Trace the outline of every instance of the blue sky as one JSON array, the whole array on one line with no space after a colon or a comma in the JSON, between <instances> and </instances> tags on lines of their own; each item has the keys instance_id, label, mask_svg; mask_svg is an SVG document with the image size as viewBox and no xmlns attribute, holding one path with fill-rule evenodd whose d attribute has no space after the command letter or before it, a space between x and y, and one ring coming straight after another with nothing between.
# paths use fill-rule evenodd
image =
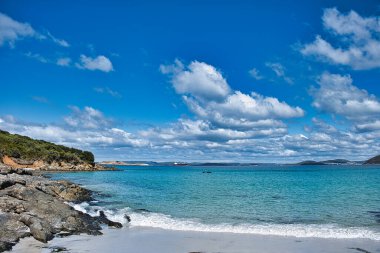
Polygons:
<instances>
[{"instance_id":1,"label":"blue sky","mask_svg":"<svg viewBox=\"0 0 380 253\"><path fill-rule=\"evenodd\" d=\"M0 103L0 128L8 131L93 151L98 159L138 160L227 161L296 161L308 159L346 158L360 160L379 153L380 123L380 5L378 1L255 1L77 1L74 6L62 1L5 1L0 2L0 83L3 93Z\"/></svg>"}]
</instances>

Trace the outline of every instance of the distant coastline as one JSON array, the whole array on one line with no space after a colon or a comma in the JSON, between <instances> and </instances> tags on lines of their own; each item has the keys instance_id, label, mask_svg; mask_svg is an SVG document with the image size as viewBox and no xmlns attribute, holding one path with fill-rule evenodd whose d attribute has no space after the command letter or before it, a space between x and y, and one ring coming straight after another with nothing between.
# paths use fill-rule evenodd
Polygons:
<instances>
[{"instance_id":1,"label":"distant coastline","mask_svg":"<svg viewBox=\"0 0 380 253\"><path fill-rule=\"evenodd\" d=\"M210 166L215 166L219 167L228 166L247 166L270 165L298 165L302 166L319 165L335 165L339 166L352 165L373 165L380 164L380 155L379 155L364 161L352 161L345 159L334 159L318 161L312 160L307 160L299 162L293 163L252 163L222 162L169 162L165 162L143 161L102 161L97 164L103 165L126 166L201 166L205 167Z\"/></svg>"},{"instance_id":2,"label":"distant coastline","mask_svg":"<svg viewBox=\"0 0 380 253\"><path fill-rule=\"evenodd\" d=\"M148 163L140 162L135 162L119 161L101 161L103 162L99 162L98 164L103 165L114 165L131 166L149 166L149 164Z\"/></svg>"}]
</instances>

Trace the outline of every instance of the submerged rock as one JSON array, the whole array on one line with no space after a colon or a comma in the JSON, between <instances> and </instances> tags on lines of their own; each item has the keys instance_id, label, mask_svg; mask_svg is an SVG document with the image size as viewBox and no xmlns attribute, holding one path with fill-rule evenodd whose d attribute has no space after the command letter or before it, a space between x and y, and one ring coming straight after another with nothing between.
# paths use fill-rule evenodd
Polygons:
<instances>
[{"instance_id":1,"label":"submerged rock","mask_svg":"<svg viewBox=\"0 0 380 253\"><path fill-rule=\"evenodd\" d=\"M101 211L99 212L99 216L98 218L100 222L106 224L110 227L121 228L122 226L122 224L121 223L112 221L107 218L103 211Z\"/></svg>"}]
</instances>

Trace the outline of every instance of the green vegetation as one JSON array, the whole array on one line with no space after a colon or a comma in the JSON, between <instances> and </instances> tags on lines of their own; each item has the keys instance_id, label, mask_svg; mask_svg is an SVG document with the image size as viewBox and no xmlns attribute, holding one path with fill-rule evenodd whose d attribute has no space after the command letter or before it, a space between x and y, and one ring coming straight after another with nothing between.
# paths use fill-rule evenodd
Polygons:
<instances>
[{"instance_id":1,"label":"green vegetation","mask_svg":"<svg viewBox=\"0 0 380 253\"><path fill-rule=\"evenodd\" d=\"M94 164L94 155L90 152L55 144L41 140L35 140L28 137L15 134L11 134L5 131L0 130L0 157L6 155L12 157L31 161L42 160L46 162L50 163L54 161L58 162L62 162L62 161L75 164L83 163L84 162Z\"/></svg>"}]
</instances>

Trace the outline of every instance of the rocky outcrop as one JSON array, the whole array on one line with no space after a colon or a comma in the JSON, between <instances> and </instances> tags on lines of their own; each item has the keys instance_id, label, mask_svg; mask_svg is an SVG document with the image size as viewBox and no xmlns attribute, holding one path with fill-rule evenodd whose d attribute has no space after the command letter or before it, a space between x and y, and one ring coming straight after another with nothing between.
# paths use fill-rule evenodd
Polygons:
<instances>
[{"instance_id":1,"label":"rocky outcrop","mask_svg":"<svg viewBox=\"0 0 380 253\"><path fill-rule=\"evenodd\" d=\"M77 164L69 163L63 161L57 162L59 161L54 161L50 163L46 162L42 160L34 160L36 161L29 160L25 160L17 158L6 156L1 157L2 163L12 168L19 169L26 168L35 170L46 171L88 171L111 170L115 170L115 168L102 166L100 164L82 163Z\"/></svg>"},{"instance_id":2,"label":"rocky outcrop","mask_svg":"<svg viewBox=\"0 0 380 253\"><path fill-rule=\"evenodd\" d=\"M76 210L64 202L66 201L77 202L88 201L92 199L91 192L72 183L65 181L56 181L50 180L42 176L33 176L30 171L12 168L0 164L0 251L8 250L21 238L28 236L32 236L36 239L42 242L46 242L52 239L55 235L64 234L66 235L84 233L95 235L101 235L101 224L105 224L117 228L123 226L119 223L108 220L104 213L97 217L93 217L89 215Z\"/></svg>"}]
</instances>

